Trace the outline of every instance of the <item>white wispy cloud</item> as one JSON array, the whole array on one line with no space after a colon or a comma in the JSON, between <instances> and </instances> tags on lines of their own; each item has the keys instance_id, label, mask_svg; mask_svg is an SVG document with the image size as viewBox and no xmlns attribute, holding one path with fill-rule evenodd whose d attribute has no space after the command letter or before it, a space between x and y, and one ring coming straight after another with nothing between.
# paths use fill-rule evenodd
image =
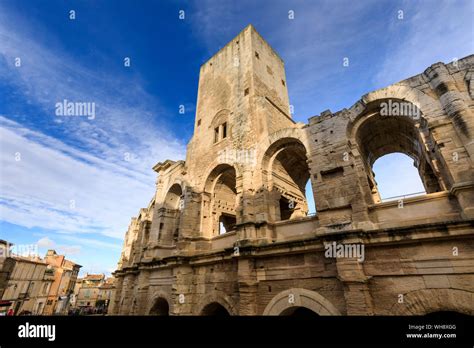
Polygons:
<instances>
[{"instance_id":1,"label":"white wispy cloud","mask_svg":"<svg viewBox=\"0 0 474 348\"><path fill-rule=\"evenodd\" d=\"M82 247L79 245L59 245L54 241L48 237L44 237L40 239L35 243L38 245L38 248L47 249L56 249L59 253L60 254L64 254L68 256L77 255L81 254Z\"/></svg>"},{"instance_id":2,"label":"white wispy cloud","mask_svg":"<svg viewBox=\"0 0 474 348\"><path fill-rule=\"evenodd\" d=\"M400 7L403 12L403 20L393 21L389 28L391 34L387 44L387 48L383 63L374 77L374 84L380 88L398 81L423 72L426 68L435 63L440 62L449 63L455 59L459 59L474 53L473 13L474 9L473 1L468 0L425 2L402 1Z\"/></svg>"},{"instance_id":3,"label":"white wispy cloud","mask_svg":"<svg viewBox=\"0 0 474 348\"><path fill-rule=\"evenodd\" d=\"M184 158L184 141L172 136L159 120L167 112L156 97L144 91L142 78L133 73L122 75L104 71L80 62L58 44L48 44L50 37L39 28L37 34L32 36L25 20L14 14L6 14L0 10L0 62L0 76L27 98L29 103L40 106L46 116L34 115L16 115L16 120L21 119L23 124L39 126L46 131L52 129L64 136L70 143L87 149L87 152L109 162L141 172L146 175L151 175L150 168L155 162L169 158ZM65 99L74 102L88 102L96 104L96 118L90 121L85 117L59 117L55 115L55 104ZM21 67L15 66L16 58L21 58ZM129 161L124 161L126 155Z\"/></svg>"},{"instance_id":4,"label":"white wispy cloud","mask_svg":"<svg viewBox=\"0 0 474 348\"><path fill-rule=\"evenodd\" d=\"M36 242L38 248L50 250L48 249L56 249L56 251L60 254L64 254L68 256L81 254L80 253L82 249L83 248L79 245L59 245L54 241L48 237L43 237Z\"/></svg>"},{"instance_id":5,"label":"white wispy cloud","mask_svg":"<svg viewBox=\"0 0 474 348\"><path fill-rule=\"evenodd\" d=\"M135 215L137 208L146 205L153 195L154 186L132 172L124 169L118 170L113 165L105 164L101 161L59 142L37 132L31 132L9 120L6 126L0 116L0 166L1 218L5 221L27 227L39 227L66 233L89 233L100 232L109 236L122 237L131 216ZM88 162L82 161L87 158Z\"/></svg>"},{"instance_id":6,"label":"white wispy cloud","mask_svg":"<svg viewBox=\"0 0 474 348\"><path fill-rule=\"evenodd\" d=\"M39 248L48 248L46 249L52 248L56 245L55 242L48 237L41 237L36 243Z\"/></svg>"},{"instance_id":7,"label":"white wispy cloud","mask_svg":"<svg viewBox=\"0 0 474 348\"><path fill-rule=\"evenodd\" d=\"M24 96L27 105L36 105L43 111L39 114L23 113L20 107L16 115L0 115L0 218L5 221L30 228L37 227L69 234L92 233L97 232L122 239L131 216L135 215L140 207L147 205L154 192L155 173L150 169L156 162L168 159L183 159L185 152L185 145L182 140L174 136L160 120L166 112L157 98L144 91L142 78L132 73L124 77L119 74L113 74L85 65L69 54L56 40L53 34L0 5L0 78L8 85L15 87L13 92ZM94 102L96 106L96 117L93 121L83 117L57 117L54 113L56 103L65 99L80 102ZM21 67L15 66L15 58L21 58ZM15 160L15 154L20 154L21 160ZM92 243L84 239L77 242Z\"/></svg>"},{"instance_id":8,"label":"white wispy cloud","mask_svg":"<svg viewBox=\"0 0 474 348\"><path fill-rule=\"evenodd\" d=\"M63 235L62 234L61 239L72 242L79 243L82 245L95 248L102 249L104 248L121 251L121 245L118 243L113 243L101 241L96 239L80 237L76 236L68 235Z\"/></svg>"}]
</instances>

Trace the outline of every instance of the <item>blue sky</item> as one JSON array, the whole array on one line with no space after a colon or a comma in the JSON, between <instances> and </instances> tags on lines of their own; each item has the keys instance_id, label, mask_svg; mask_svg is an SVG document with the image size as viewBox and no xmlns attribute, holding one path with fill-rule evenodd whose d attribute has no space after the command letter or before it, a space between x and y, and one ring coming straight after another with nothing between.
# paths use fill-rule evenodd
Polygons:
<instances>
[{"instance_id":1,"label":"blue sky","mask_svg":"<svg viewBox=\"0 0 474 348\"><path fill-rule=\"evenodd\" d=\"M159 1L105 0L101 1L3 0L0 5L0 238L19 244L38 243L43 254L47 248L54 248L83 265L83 272L110 272L115 268L129 219L150 201L154 191L156 178L151 168L158 160L184 158L186 144L192 136L199 67L251 22L285 61L290 100L294 108L296 120L303 122L327 109L334 111L349 107L365 93L422 72L430 65L439 61L447 62L473 53L472 26L473 1L368 1ZM411 162L401 155L396 154L378 159L375 170L382 194L386 197L423 190ZM55 104L63 99L96 103L96 118L92 120L82 117L59 117L55 115ZM69 20L69 10L75 10L76 20ZM130 57L131 67L124 67L124 57ZM185 20L178 19L179 10L185 10ZM349 57L349 67L343 67L343 57ZM185 105L185 114L179 114L179 105ZM294 11L294 20L287 18L290 10ZM21 58L21 66L15 66L16 58ZM398 19L401 9L404 19Z\"/></svg>"}]
</instances>

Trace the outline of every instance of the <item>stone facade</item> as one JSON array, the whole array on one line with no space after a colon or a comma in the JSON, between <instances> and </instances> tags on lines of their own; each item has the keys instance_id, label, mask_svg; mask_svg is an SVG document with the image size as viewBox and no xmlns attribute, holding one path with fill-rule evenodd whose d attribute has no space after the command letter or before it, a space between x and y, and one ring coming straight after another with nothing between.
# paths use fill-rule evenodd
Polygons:
<instances>
[{"instance_id":1,"label":"stone facade","mask_svg":"<svg viewBox=\"0 0 474 348\"><path fill-rule=\"evenodd\" d=\"M188 145L186 160L160 162L153 168L158 174L156 192L150 203L132 220L125 237L124 247L116 273L116 295L109 313L125 315L153 314L160 315L275 315L288 314L359 315L424 314L439 311L453 311L473 315L474 295L474 55L449 64L436 63L420 74L364 96L350 108L334 113L328 111L309 119L309 124L295 123L291 116L283 62L251 25L237 36L201 67L194 134ZM372 167L376 159L393 152L400 152L412 157L427 194L385 202L380 199ZM332 244L364 247L363 262L353 254L332 258L325 253ZM304 188L310 179L318 214L309 215ZM387 104L399 106L385 115Z\"/></svg>"},{"instance_id":2,"label":"stone facade","mask_svg":"<svg viewBox=\"0 0 474 348\"><path fill-rule=\"evenodd\" d=\"M10 312L14 315L30 314L39 315L45 315L44 310L47 302L49 290L53 281L53 274L48 271L48 264L39 258L31 256L25 257L14 255L10 255L5 261L12 264L11 272L9 273L5 289L0 301L3 304L0 307L0 315L5 315Z\"/></svg>"},{"instance_id":3,"label":"stone facade","mask_svg":"<svg viewBox=\"0 0 474 348\"><path fill-rule=\"evenodd\" d=\"M0 300L3 296L3 294L7 286L10 275L14 267L15 261L11 257L7 257L11 246L9 242L0 239ZM0 302L0 307L3 307L1 303Z\"/></svg>"},{"instance_id":4,"label":"stone facade","mask_svg":"<svg viewBox=\"0 0 474 348\"><path fill-rule=\"evenodd\" d=\"M74 305L72 306L76 313L85 314L106 314L110 304L114 299L115 293L115 278L106 278L104 274L88 274L83 278L78 280L74 293Z\"/></svg>"},{"instance_id":5,"label":"stone facade","mask_svg":"<svg viewBox=\"0 0 474 348\"><path fill-rule=\"evenodd\" d=\"M65 255L58 255L55 250L48 250L44 260L52 271L54 271L54 280L51 286L48 296L48 300L44 312L45 315L67 315L70 306L70 302L81 266L65 258Z\"/></svg>"}]
</instances>

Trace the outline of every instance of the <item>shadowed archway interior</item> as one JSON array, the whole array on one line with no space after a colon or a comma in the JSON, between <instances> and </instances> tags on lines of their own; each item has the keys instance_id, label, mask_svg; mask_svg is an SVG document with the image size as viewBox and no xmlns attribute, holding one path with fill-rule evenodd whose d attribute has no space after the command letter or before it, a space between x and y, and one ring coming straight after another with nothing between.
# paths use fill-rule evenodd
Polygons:
<instances>
[{"instance_id":1,"label":"shadowed archway interior","mask_svg":"<svg viewBox=\"0 0 474 348\"><path fill-rule=\"evenodd\" d=\"M163 298L159 297L161 298L156 299L154 304L150 311L149 315L162 316L168 316L169 314L169 305L167 301Z\"/></svg>"},{"instance_id":2,"label":"shadowed archway interior","mask_svg":"<svg viewBox=\"0 0 474 348\"><path fill-rule=\"evenodd\" d=\"M216 302L214 302L209 304L204 307L201 313L201 315L206 316L214 316L223 317L230 316L230 314L225 308L225 307L220 304Z\"/></svg>"}]
</instances>

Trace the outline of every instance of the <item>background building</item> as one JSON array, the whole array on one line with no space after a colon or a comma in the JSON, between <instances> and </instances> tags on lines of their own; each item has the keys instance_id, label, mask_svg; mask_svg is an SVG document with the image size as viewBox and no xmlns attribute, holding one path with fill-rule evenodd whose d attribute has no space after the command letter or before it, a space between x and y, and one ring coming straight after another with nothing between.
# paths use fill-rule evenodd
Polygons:
<instances>
[{"instance_id":1,"label":"background building","mask_svg":"<svg viewBox=\"0 0 474 348\"><path fill-rule=\"evenodd\" d=\"M115 294L115 278L111 277L106 279L104 283L99 287L99 291L98 296L96 303L96 308L102 313L107 314L109 307L114 300Z\"/></svg>"},{"instance_id":2,"label":"background building","mask_svg":"<svg viewBox=\"0 0 474 348\"><path fill-rule=\"evenodd\" d=\"M13 263L13 268L8 277L6 288L2 297L2 302L7 305L0 307L0 311L6 314L9 310L13 310L13 315L22 315L26 314L43 315L49 292L53 279L53 275L48 269L48 264L38 258L30 257L23 257L12 255L9 260Z\"/></svg>"},{"instance_id":3,"label":"background building","mask_svg":"<svg viewBox=\"0 0 474 348\"><path fill-rule=\"evenodd\" d=\"M105 274L86 274L86 276L81 279L81 286L78 290L76 302L76 307L83 313L90 313L94 312L96 308L96 304L99 298L100 288L105 282Z\"/></svg>"},{"instance_id":4,"label":"background building","mask_svg":"<svg viewBox=\"0 0 474 348\"><path fill-rule=\"evenodd\" d=\"M0 240L0 299L1 299L6 288L9 277L13 269L14 264L14 260L8 256L9 251L11 246L11 244L4 240ZM0 302L0 308L2 305Z\"/></svg>"},{"instance_id":5,"label":"background building","mask_svg":"<svg viewBox=\"0 0 474 348\"><path fill-rule=\"evenodd\" d=\"M76 314L107 314L109 306L114 300L115 294L115 277L106 278L104 274L85 274L87 275L83 278L78 279L74 292L74 306L72 306Z\"/></svg>"},{"instance_id":6,"label":"background building","mask_svg":"<svg viewBox=\"0 0 474 348\"><path fill-rule=\"evenodd\" d=\"M13 315L28 314L42 315L67 314L70 297L73 291L79 270L81 266L65 259L64 255L57 255L54 250L49 250L44 260L37 255L27 256L14 255L9 249L6 254L3 250L0 254L0 314L5 314L11 311ZM1 245L5 250L12 245L4 241L0 241Z\"/></svg>"},{"instance_id":7,"label":"background building","mask_svg":"<svg viewBox=\"0 0 474 348\"><path fill-rule=\"evenodd\" d=\"M48 250L48 251L45 257L45 261L54 272L54 280L50 289L47 302L44 313L46 315L58 314L63 315L67 315L69 308L69 302L74 290L75 284L77 280L78 274L81 267L73 262L66 259L64 255L59 255L53 250Z\"/></svg>"}]
</instances>

